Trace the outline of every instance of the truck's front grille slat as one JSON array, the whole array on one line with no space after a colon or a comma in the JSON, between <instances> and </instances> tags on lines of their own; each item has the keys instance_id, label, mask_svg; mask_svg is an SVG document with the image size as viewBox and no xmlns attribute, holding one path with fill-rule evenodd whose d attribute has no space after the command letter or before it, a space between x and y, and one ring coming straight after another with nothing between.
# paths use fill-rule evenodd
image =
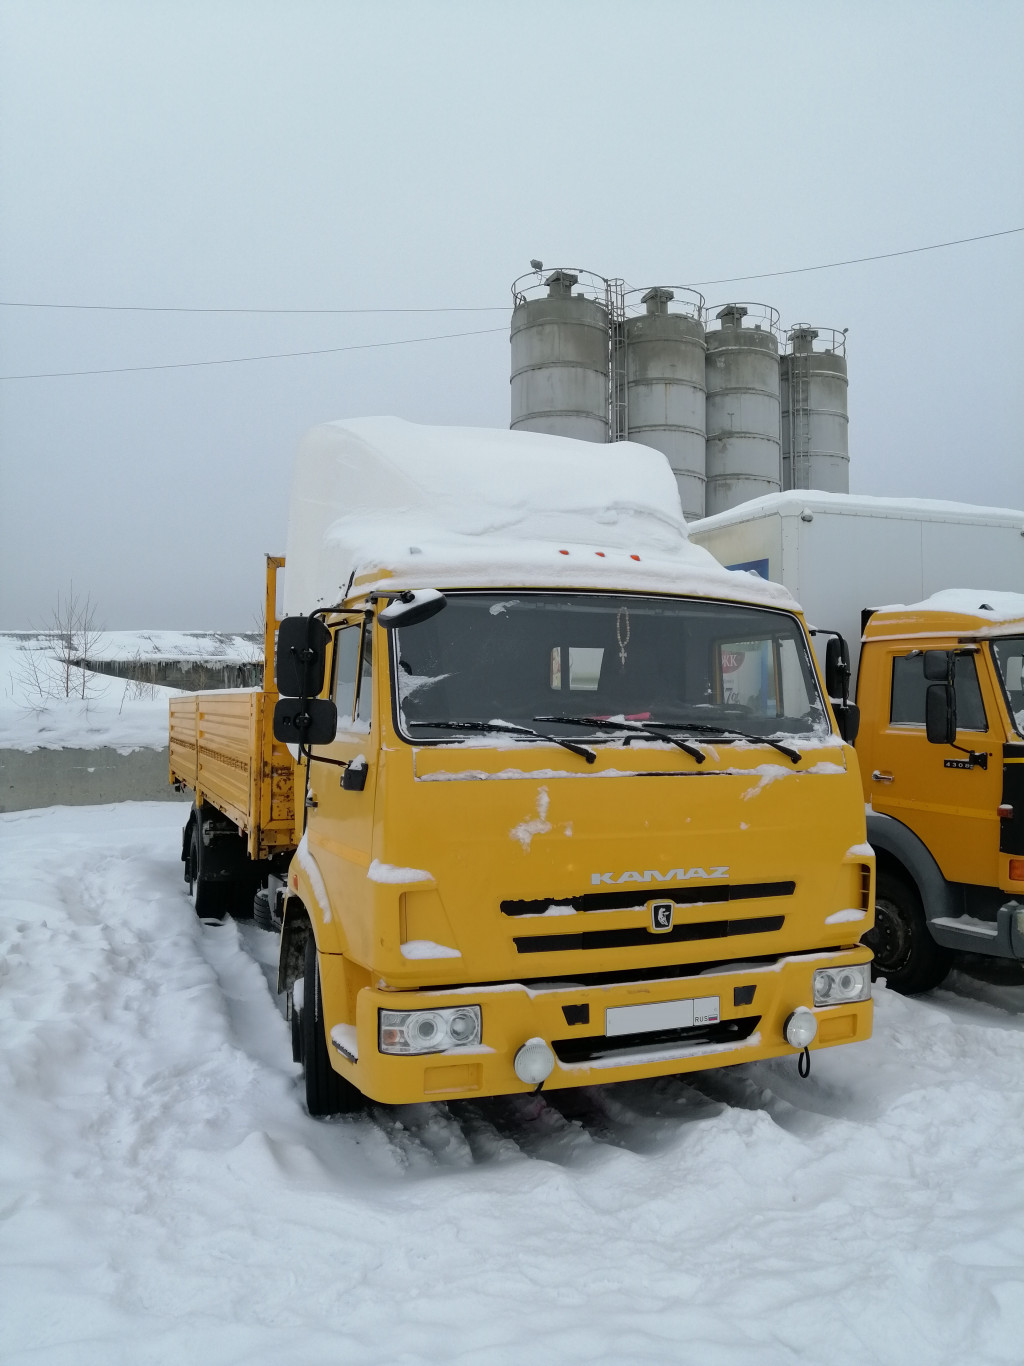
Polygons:
<instances>
[{"instance_id":1,"label":"truck's front grille slat","mask_svg":"<svg viewBox=\"0 0 1024 1366\"><path fill-rule=\"evenodd\" d=\"M505 899L500 904L501 913L508 916L542 915L552 906L569 907L578 912L592 912L641 909L652 899L671 901L681 906L789 896L795 893L795 881L777 881L758 883L717 885L705 887L667 888L644 885L642 890L633 885L629 891L589 893L572 896L535 899Z\"/></svg>"},{"instance_id":2,"label":"truck's front grille slat","mask_svg":"<svg viewBox=\"0 0 1024 1366\"><path fill-rule=\"evenodd\" d=\"M670 931L655 934L645 927L584 931L576 933L519 936L512 939L518 953L558 952L620 948L706 940L776 932L783 927L785 917L780 915L674 925Z\"/></svg>"}]
</instances>

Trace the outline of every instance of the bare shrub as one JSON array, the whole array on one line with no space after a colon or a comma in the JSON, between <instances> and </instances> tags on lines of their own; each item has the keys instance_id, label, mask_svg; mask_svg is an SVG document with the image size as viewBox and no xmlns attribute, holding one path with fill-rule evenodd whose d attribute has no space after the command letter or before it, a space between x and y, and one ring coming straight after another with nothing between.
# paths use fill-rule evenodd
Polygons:
<instances>
[{"instance_id":1,"label":"bare shrub","mask_svg":"<svg viewBox=\"0 0 1024 1366\"><path fill-rule=\"evenodd\" d=\"M155 700L158 695L157 686L148 675L150 671L149 665L142 657L141 650L137 649L129 665L119 711L120 714L126 701L141 700Z\"/></svg>"},{"instance_id":2,"label":"bare shrub","mask_svg":"<svg viewBox=\"0 0 1024 1366\"><path fill-rule=\"evenodd\" d=\"M100 632L95 620L95 607L88 594L83 598L76 594L72 582L65 594L59 593L45 632L58 665L55 694L65 698L77 695L84 699L88 694L92 681L88 675L86 663L97 642Z\"/></svg>"}]
</instances>

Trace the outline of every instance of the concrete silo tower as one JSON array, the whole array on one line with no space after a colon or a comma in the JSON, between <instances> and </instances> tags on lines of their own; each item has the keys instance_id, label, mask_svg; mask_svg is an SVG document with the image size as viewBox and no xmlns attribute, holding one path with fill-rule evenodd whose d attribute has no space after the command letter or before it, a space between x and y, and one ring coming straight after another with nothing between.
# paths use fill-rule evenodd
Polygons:
<instances>
[{"instance_id":1,"label":"concrete silo tower","mask_svg":"<svg viewBox=\"0 0 1024 1366\"><path fill-rule=\"evenodd\" d=\"M782 489L778 312L764 305L732 303L715 313L720 326L706 332L707 440L706 516L724 511L748 500ZM749 314L753 325L743 326Z\"/></svg>"},{"instance_id":2,"label":"concrete silo tower","mask_svg":"<svg viewBox=\"0 0 1024 1366\"><path fill-rule=\"evenodd\" d=\"M800 325L789 330L786 353L781 364L783 487L849 493L848 386L845 331Z\"/></svg>"},{"instance_id":3,"label":"concrete silo tower","mask_svg":"<svg viewBox=\"0 0 1024 1366\"><path fill-rule=\"evenodd\" d=\"M633 313L638 305L630 299L641 291L627 294L623 332L627 402L626 432L629 440L651 446L665 454L676 478L685 517L689 519L703 517L705 501L705 330L702 322L703 298L693 291L677 287L654 287L642 293L639 303L645 311Z\"/></svg>"}]
</instances>

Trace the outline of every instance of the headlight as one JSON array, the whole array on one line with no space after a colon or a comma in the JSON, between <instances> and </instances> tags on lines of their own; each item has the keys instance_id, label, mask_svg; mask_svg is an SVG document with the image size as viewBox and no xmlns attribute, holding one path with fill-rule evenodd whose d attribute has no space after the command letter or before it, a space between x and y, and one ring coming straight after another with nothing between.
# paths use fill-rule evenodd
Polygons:
<instances>
[{"instance_id":1,"label":"headlight","mask_svg":"<svg viewBox=\"0 0 1024 1366\"><path fill-rule=\"evenodd\" d=\"M870 964L819 969L813 973L813 1001L815 1006L826 1006L854 1002L869 999L871 992Z\"/></svg>"},{"instance_id":2,"label":"headlight","mask_svg":"<svg viewBox=\"0 0 1024 1366\"><path fill-rule=\"evenodd\" d=\"M479 1045L481 1038L481 1011L479 1005L429 1010L403 1011L380 1010L379 1015L379 1049L381 1053L400 1054L419 1054L441 1052L449 1049Z\"/></svg>"}]
</instances>

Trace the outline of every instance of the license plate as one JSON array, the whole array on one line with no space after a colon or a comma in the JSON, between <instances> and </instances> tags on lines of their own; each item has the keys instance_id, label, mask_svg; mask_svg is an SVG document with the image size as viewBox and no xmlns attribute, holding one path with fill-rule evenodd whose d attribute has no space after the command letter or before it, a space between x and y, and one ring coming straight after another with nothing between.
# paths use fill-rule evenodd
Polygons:
<instances>
[{"instance_id":1,"label":"license plate","mask_svg":"<svg viewBox=\"0 0 1024 1366\"><path fill-rule=\"evenodd\" d=\"M608 1008L606 1012L605 1035L612 1036L705 1026L720 1021L720 997L709 997Z\"/></svg>"}]
</instances>

